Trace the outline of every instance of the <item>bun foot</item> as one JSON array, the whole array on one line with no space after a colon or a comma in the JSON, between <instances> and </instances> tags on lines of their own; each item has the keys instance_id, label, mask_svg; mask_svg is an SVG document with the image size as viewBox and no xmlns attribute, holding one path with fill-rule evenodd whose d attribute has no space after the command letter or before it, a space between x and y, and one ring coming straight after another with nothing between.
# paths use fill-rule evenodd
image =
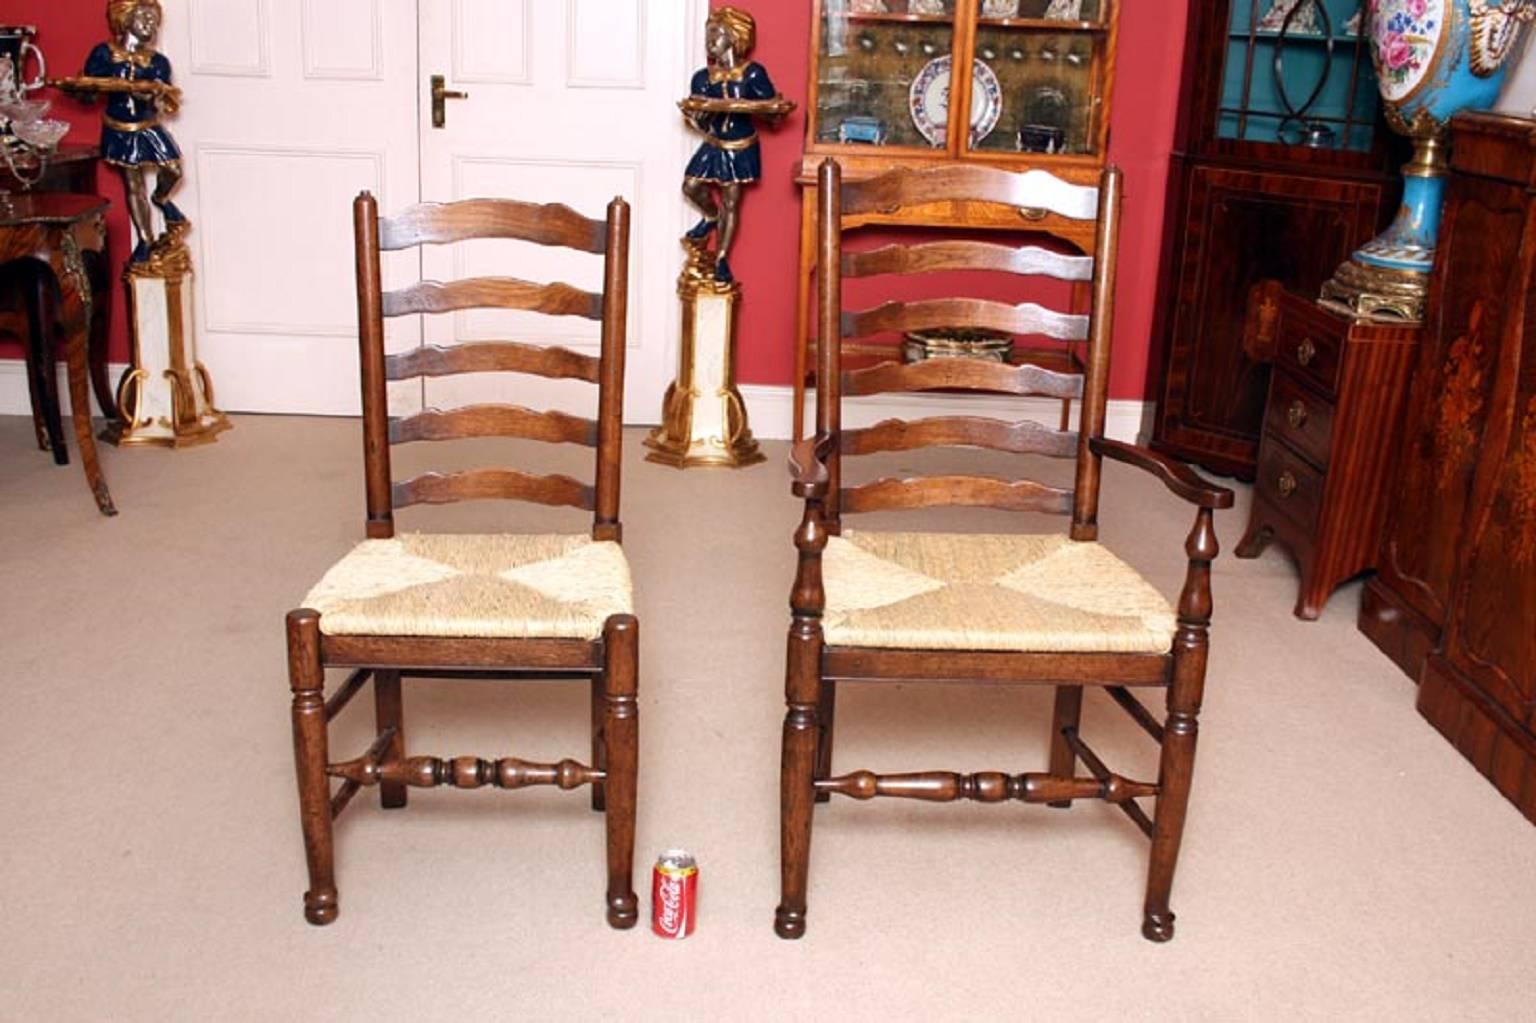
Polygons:
<instances>
[{"instance_id":1,"label":"bun foot","mask_svg":"<svg viewBox=\"0 0 1536 1023\"><path fill-rule=\"evenodd\" d=\"M339 905L336 890L316 892L306 892L304 899L305 905L305 918L311 925L322 926L332 923L339 914Z\"/></svg>"},{"instance_id":2,"label":"bun foot","mask_svg":"<svg viewBox=\"0 0 1536 1023\"><path fill-rule=\"evenodd\" d=\"M1165 914L1146 914L1141 932L1146 939L1153 942L1162 943L1170 941L1174 936L1174 925L1175 915L1170 912Z\"/></svg>"},{"instance_id":3,"label":"bun foot","mask_svg":"<svg viewBox=\"0 0 1536 1023\"><path fill-rule=\"evenodd\" d=\"M636 895L632 892L624 896L616 898L610 897L608 901L607 920L610 926L615 929L626 930L634 927L638 919L638 900Z\"/></svg>"},{"instance_id":4,"label":"bun foot","mask_svg":"<svg viewBox=\"0 0 1536 1023\"><path fill-rule=\"evenodd\" d=\"M780 938L788 940L796 940L804 936L806 929L805 912L779 907L776 911L774 928L776 933Z\"/></svg>"}]
</instances>

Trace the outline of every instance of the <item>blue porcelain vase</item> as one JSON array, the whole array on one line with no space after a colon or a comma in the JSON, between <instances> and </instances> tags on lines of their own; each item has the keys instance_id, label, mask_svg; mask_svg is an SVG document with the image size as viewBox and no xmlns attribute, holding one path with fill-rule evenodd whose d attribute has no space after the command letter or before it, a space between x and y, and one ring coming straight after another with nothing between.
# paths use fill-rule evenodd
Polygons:
<instances>
[{"instance_id":1,"label":"blue porcelain vase","mask_svg":"<svg viewBox=\"0 0 1536 1023\"><path fill-rule=\"evenodd\" d=\"M1524 26L1536 18L1536 0L1368 0L1366 35L1375 66L1386 117L1395 130L1415 140L1415 157L1405 168L1404 200L1396 220L1384 233L1359 249L1324 288L1323 304L1340 307L1359 317L1415 321L1422 319L1428 274L1432 269L1444 195L1449 122L1458 112L1488 108L1497 100Z\"/></svg>"}]
</instances>

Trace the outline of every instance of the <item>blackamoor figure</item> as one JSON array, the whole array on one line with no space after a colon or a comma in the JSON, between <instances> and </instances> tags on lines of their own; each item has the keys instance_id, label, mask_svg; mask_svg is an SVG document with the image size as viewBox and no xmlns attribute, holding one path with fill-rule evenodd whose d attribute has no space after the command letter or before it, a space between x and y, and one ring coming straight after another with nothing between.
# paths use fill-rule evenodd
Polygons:
<instances>
[{"instance_id":1,"label":"blackamoor figure","mask_svg":"<svg viewBox=\"0 0 1536 1023\"><path fill-rule=\"evenodd\" d=\"M704 216L684 239L701 250L716 231L713 271L715 280L726 285L734 280L727 259L738 230L742 187L761 177L762 162L755 118L782 119L794 106L778 95L763 65L747 60L755 44L756 28L752 16L734 7L722 7L710 13L706 27L707 66L694 73L689 96L679 106L705 139L685 170L684 193Z\"/></svg>"}]
</instances>

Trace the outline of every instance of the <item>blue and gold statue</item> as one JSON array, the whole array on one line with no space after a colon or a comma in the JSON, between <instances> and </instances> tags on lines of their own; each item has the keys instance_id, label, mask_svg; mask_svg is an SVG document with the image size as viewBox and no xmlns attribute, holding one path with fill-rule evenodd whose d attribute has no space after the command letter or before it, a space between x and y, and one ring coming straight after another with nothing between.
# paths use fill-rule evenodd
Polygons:
<instances>
[{"instance_id":1,"label":"blue and gold statue","mask_svg":"<svg viewBox=\"0 0 1536 1023\"><path fill-rule=\"evenodd\" d=\"M778 94L763 66L747 59L755 45L756 27L752 15L733 7L722 7L710 13L706 28L707 65L693 75L689 97L678 104L693 125L705 138L685 170L684 193L703 215L701 221L684 236L698 262L705 262L709 236L716 235L712 269L713 280L726 285L733 281L727 257L738 230L743 186L760 179L762 164L756 117L776 122L793 110L795 105Z\"/></svg>"},{"instance_id":2,"label":"blue and gold statue","mask_svg":"<svg viewBox=\"0 0 1536 1023\"><path fill-rule=\"evenodd\" d=\"M172 82L171 62L153 47L162 23L160 0L108 0L107 18L112 38L94 48L87 59L83 75L55 83L71 92L107 95L101 145L103 161L119 168L124 178L130 216L137 238L133 262L149 261L154 245L177 241L187 231L186 219L169 197L182 179L182 153L160 121L161 114L174 114L180 106L181 92ZM168 230L157 238L152 225L150 203L160 210ZM150 168L155 170L155 189L150 193L147 179Z\"/></svg>"}]
</instances>

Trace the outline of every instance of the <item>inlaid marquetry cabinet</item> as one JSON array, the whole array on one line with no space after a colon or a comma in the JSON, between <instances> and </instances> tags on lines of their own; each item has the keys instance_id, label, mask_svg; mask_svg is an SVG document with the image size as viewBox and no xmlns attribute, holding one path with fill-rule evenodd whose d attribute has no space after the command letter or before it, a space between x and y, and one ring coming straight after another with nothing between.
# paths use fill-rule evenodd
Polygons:
<instances>
[{"instance_id":1,"label":"inlaid marquetry cabinet","mask_svg":"<svg viewBox=\"0 0 1536 1023\"><path fill-rule=\"evenodd\" d=\"M1421 351L1414 377L1391 495L1391 512L1380 550L1379 573L1365 588L1359 628L1419 683L1418 710L1529 818L1536 822L1536 322L1536 121L1478 113L1454 121L1452 175Z\"/></svg>"},{"instance_id":2,"label":"inlaid marquetry cabinet","mask_svg":"<svg viewBox=\"0 0 1536 1023\"><path fill-rule=\"evenodd\" d=\"M1154 346L1161 356L1153 448L1223 474L1253 480L1275 349L1274 319L1280 290L1315 296L1340 263L1385 225L1397 208L1397 166L1407 159L1380 117L1375 76L1356 27L1361 0L1319 0L1320 8L1304 3L1285 34L1272 20L1283 5L1247 0L1202 0L1190 3L1183 84L1168 189Z\"/></svg>"},{"instance_id":3,"label":"inlaid marquetry cabinet","mask_svg":"<svg viewBox=\"0 0 1536 1023\"><path fill-rule=\"evenodd\" d=\"M1394 461L1394 439L1400 420L1421 329L1415 326L1362 323L1323 309L1312 298L1285 291L1278 296L1274 366L1258 452L1254 497L1248 530L1235 551L1238 557L1255 558L1272 538L1291 550L1302 576L1294 614L1306 620L1316 619L1337 585L1373 566L1385 515L1389 474Z\"/></svg>"}]
</instances>

